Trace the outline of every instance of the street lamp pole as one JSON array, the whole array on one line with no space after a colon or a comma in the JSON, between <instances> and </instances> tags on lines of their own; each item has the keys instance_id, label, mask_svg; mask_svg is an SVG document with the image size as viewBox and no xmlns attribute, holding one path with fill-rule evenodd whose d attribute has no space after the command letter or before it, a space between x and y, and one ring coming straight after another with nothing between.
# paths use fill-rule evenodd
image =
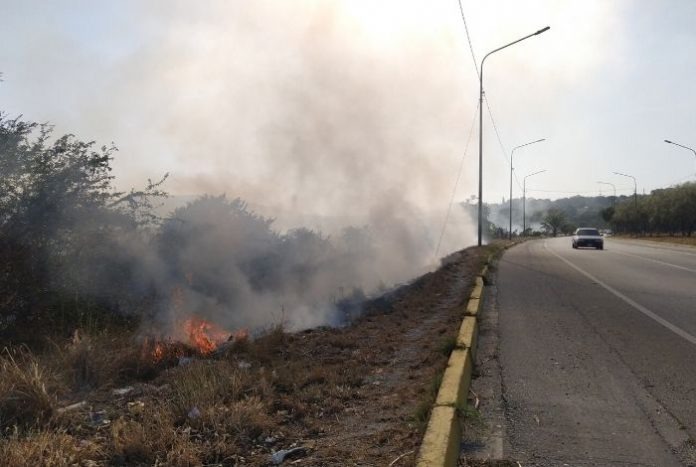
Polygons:
<instances>
[{"instance_id":1,"label":"street lamp pole","mask_svg":"<svg viewBox=\"0 0 696 467\"><path fill-rule=\"evenodd\" d=\"M630 175L625 174L617 172L613 172L614 174L626 177L632 178L634 182L634 202L635 208L637 211L637 185L636 178Z\"/></svg>"},{"instance_id":2,"label":"street lamp pole","mask_svg":"<svg viewBox=\"0 0 696 467\"><path fill-rule=\"evenodd\" d=\"M695 159L696 157L696 150L690 147L665 139L664 141L669 144L672 144L691 151L693 152Z\"/></svg>"},{"instance_id":3,"label":"street lamp pole","mask_svg":"<svg viewBox=\"0 0 696 467\"><path fill-rule=\"evenodd\" d=\"M526 233L526 180L527 178L547 171L546 170L545 168L544 170L538 171L528 175L523 178L523 228L522 232L523 236L526 236L525 231Z\"/></svg>"},{"instance_id":4,"label":"street lamp pole","mask_svg":"<svg viewBox=\"0 0 696 467\"><path fill-rule=\"evenodd\" d=\"M613 187L614 197L614 205L616 201L616 195L617 197L616 191L616 187L613 183L601 181L597 181L598 184L602 184L609 185Z\"/></svg>"},{"instance_id":5,"label":"street lamp pole","mask_svg":"<svg viewBox=\"0 0 696 467\"><path fill-rule=\"evenodd\" d=\"M551 28L548 26L546 27L526 36L507 44L492 51L485 55L481 61L480 72L479 119L479 172L478 207L478 246L482 246L482 162L483 158L482 154L483 150L482 140L483 134L483 68L486 58L494 53L534 36L543 33Z\"/></svg>"},{"instance_id":6,"label":"street lamp pole","mask_svg":"<svg viewBox=\"0 0 696 467\"><path fill-rule=\"evenodd\" d=\"M510 161L510 186L509 209L509 240L513 239L512 238L512 205L513 167L513 158L515 150L533 144L545 141L545 137L537 140L514 147L511 152Z\"/></svg>"}]
</instances>

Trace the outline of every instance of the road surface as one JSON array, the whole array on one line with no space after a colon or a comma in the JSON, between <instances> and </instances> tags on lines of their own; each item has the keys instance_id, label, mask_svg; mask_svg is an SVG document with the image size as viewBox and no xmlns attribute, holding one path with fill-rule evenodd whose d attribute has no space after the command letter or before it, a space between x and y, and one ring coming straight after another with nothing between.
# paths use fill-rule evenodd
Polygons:
<instances>
[{"instance_id":1,"label":"road surface","mask_svg":"<svg viewBox=\"0 0 696 467\"><path fill-rule=\"evenodd\" d=\"M525 465L645 465L663 466L696 465L696 369L696 249L607 239L604 251L571 248L570 237L526 242L507 251L500 262L496 281L499 343L499 361L505 419L503 454Z\"/></svg>"}]
</instances>

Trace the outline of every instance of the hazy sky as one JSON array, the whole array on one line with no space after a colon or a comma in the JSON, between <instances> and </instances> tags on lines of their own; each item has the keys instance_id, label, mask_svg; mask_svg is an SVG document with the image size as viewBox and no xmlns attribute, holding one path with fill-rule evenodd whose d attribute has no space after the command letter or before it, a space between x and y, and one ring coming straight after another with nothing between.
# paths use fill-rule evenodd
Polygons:
<instances>
[{"instance_id":1,"label":"hazy sky","mask_svg":"<svg viewBox=\"0 0 696 467\"><path fill-rule=\"evenodd\" d=\"M146 179L171 171L170 193L227 193L275 209L323 216L339 210L358 216L364 208L379 213L375 200L402 200L416 208L443 211L447 206L462 155L465 169L455 197L462 201L476 192L478 150L476 129L466 152L469 131L476 113L478 82L456 0L138 1L0 1L0 109L10 116L54 123L58 131L117 145L116 175L122 185L142 185ZM477 60L490 50L549 25L551 30L492 56L486 63L484 85L506 152L502 151L486 114L484 122L484 201L499 202L508 193L509 153L514 146L545 137L547 141L515 152L517 177L545 168L549 171L528 180L529 196L555 198L575 194L598 194L598 180L616 183L619 193L632 193L632 181L612 174L613 170L636 176L640 192L695 178L696 160L690 152L662 142L666 138L696 148L696 1L690 0L486 0L462 0Z\"/></svg>"}]
</instances>

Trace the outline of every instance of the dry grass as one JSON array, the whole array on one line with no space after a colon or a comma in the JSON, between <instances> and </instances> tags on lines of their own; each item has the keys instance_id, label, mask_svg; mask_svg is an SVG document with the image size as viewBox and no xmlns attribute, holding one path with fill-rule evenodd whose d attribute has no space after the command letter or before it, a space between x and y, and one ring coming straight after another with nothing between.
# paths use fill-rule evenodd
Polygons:
<instances>
[{"instance_id":1,"label":"dry grass","mask_svg":"<svg viewBox=\"0 0 696 467\"><path fill-rule=\"evenodd\" d=\"M439 274L432 273L413 283L392 302L375 302L355 325L341 329L320 329L287 335L280 326L253 340L241 340L225 347L225 351L179 365L179 355L193 355L185 345L169 347L164 358L154 362L151 348L131 334L81 333L37 356L25 351L6 351L0 359L3 377L0 381L0 425L6 429L0 442L0 464L23 465L112 465L269 465L271 452L308 443L307 465L342 465L367 462L377 465L409 449L416 450L433 401L452 341L445 331L456 330L459 317L455 309L441 313L443 321L426 327L422 326L446 292L447 281L460 275L455 261L473 262L481 260L481 255L460 254ZM84 404L62 413L59 408L84 400ZM130 386L124 393L112 391Z\"/></svg>"},{"instance_id":2,"label":"dry grass","mask_svg":"<svg viewBox=\"0 0 696 467\"><path fill-rule=\"evenodd\" d=\"M101 457L100 447L94 442L83 440L79 440L62 431L37 431L22 437L16 434L0 440L0 458L2 465L13 466L55 466L78 465L88 465Z\"/></svg>"},{"instance_id":3,"label":"dry grass","mask_svg":"<svg viewBox=\"0 0 696 467\"><path fill-rule=\"evenodd\" d=\"M105 332L91 334L75 331L71 340L63 345L55 344L56 350L53 361L49 363L64 377L66 383L76 390L86 390L113 386L135 380L147 380L154 377L167 366L172 364L172 359L161 361L155 361L147 350L145 343L137 339L133 335L120 333L116 334Z\"/></svg>"},{"instance_id":4,"label":"dry grass","mask_svg":"<svg viewBox=\"0 0 696 467\"><path fill-rule=\"evenodd\" d=\"M5 348L0 359L0 411L0 427L5 431L13 426L24 427L38 426L47 422L55 412L57 399L48 389L57 386L57 378L47 369L26 349L9 350Z\"/></svg>"}]
</instances>

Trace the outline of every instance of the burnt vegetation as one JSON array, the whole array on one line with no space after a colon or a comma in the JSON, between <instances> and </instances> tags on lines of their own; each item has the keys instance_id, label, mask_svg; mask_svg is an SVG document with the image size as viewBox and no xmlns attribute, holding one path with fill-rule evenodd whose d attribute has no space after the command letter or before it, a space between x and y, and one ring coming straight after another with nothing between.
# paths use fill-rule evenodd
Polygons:
<instances>
[{"instance_id":1,"label":"burnt vegetation","mask_svg":"<svg viewBox=\"0 0 696 467\"><path fill-rule=\"evenodd\" d=\"M415 454L434 394L433 383L441 372L459 320L459 303L486 253L478 250L452 255L440 270L409 284L387 290L375 265L377 252L368 227L349 227L333 238L304 228L278 233L271 220L253 212L242 199L204 196L160 219L156 213L165 177L138 190L120 192L114 188L111 164L116 149L82 141L70 135L55 138L51 127L0 116L0 269L0 463L11 465L269 465L272 453L299 445L294 455L307 456L305 465L344 465L348 463L387 463L408 450ZM176 328L185 317L211 321L231 331L229 339L212 352L194 347ZM233 332L247 326L250 333Z\"/></svg>"}]
</instances>

